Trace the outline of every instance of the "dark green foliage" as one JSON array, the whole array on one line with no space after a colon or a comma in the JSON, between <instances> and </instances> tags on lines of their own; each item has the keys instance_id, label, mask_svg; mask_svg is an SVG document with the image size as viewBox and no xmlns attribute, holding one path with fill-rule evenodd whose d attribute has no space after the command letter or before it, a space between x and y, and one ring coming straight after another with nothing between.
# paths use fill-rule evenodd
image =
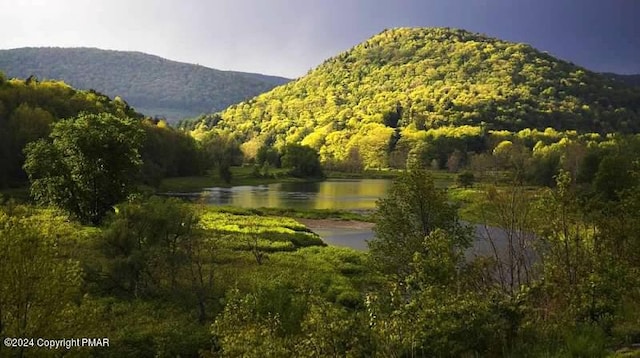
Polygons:
<instances>
[{"instance_id":1,"label":"dark green foliage","mask_svg":"<svg viewBox=\"0 0 640 358\"><path fill-rule=\"evenodd\" d=\"M470 234L459 221L456 208L449 203L445 192L435 188L433 180L427 172L418 170L413 170L402 174L396 180L386 196L378 201L378 209L374 215L375 227L375 238L369 242L370 253L374 261L384 272L402 277L406 276L410 269L409 264L414 253L425 253L424 241L435 229L440 229L454 240L453 249L458 250L463 249L469 244Z\"/></svg>"},{"instance_id":2,"label":"dark green foliage","mask_svg":"<svg viewBox=\"0 0 640 358\"><path fill-rule=\"evenodd\" d=\"M466 188L473 186L475 182L475 177L473 173L469 171L465 171L460 173L456 176L456 183L460 186Z\"/></svg>"},{"instance_id":3,"label":"dark green foliage","mask_svg":"<svg viewBox=\"0 0 640 358\"><path fill-rule=\"evenodd\" d=\"M312 178L320 178L324 177L319 159L318 153L311 147L294 144L290 144L284 148L282 158L282 168L291 168L290 173L293 177Z\"/></svg>"},{"instance_id":4,"label":"dark green foliage","mask_svg":"<svg viewBox=\"0 0 640 358\"><path fill-rule=\"evenodd\" d=\"M256 164L263 166L266 164L272 167L280 168L281 164L281 160L280 155L276 149L265 145L258 150L256 157Z\"/></svg>"},{"instance_id":5,"label":"dark green foliage","mask_svg":"<svg viewBox=\"0 0 640 358\"><path fill-rule=\"evenodd\" d=\"M142 163L139 154L144 134L139 124L131 120L123 120L108 114L93 115L85 114L78 117L61 121L55 124L48 140L42 139L28 144L25 150L26 158L24 167L29 176L32 196L40 203L57 206L73 214L86 223L98 224L106 213L112 210L112 206L123 200L132 192Z\"/></svg>"},{"instance_id":6,"label":"dark green foliage","mask_svg":"<svg viewBox=\"0 0 640 358\"><path fill-rule=\"evenodd\" d=\"M110 51L88 48L23 48L0 51L0 67L6 72L7 76L24 78L34 75L42 79L54 79L63 80L75 87L83 89L95 89L110 96L123 96L138 111L149 116L160 116L172 119L197 116L201 114L219 111L231 105L269 90L278 85L286 83L288 79L257 74L216 70L201 66L177 62L137 52Z\"/></svg>"},{"instance_id":7,"label":"dark green foliage","mask_svg":"<svg viewBox=\"0 0 640 358\"><path fill-rule=\"evenodd\" d=\"M599 167L600 162L602 158L600 153L597 151L592 149L587 153L583 159L576 177L576 182L581 183L591 183L594 179Z\"/></svg>"},{"instance_id":8,"label":"dark green foliage","mask_svg":"<svg viewBox=\"0 0 640 358\"><path fill-rule=\"evenodd\" d=\"M227 184L231 182L232 174L230 170L231 166L236 166L242 163L243 156L235 136L227 133L223 133L219 134L214 132L208 132L201 141L201 145L206 159L206 163L209 167L217 169L220 177Z\"/></svg>"},{"instance_id":9,"label":"dark green foliage","mask_svg":"<svg viewBox=\"0 0 640 358\"><path fill-rule=\"evenodd\" d=\"M94 91L78 91L61 82L41 81L34 79L27 81L13 79L8 81L0 82L0 169L0 187L25 185L27 178L22 168L24 161L23 150L26 144L35 140L46 137L49 133L51 124L61 119L77 116L80 112L95 113L107 112L120 117L140 117L123 100L113 101L101 94Z\"/></svg>"},{"instance_id":10,"label":"dark green foliage","mask_svg":"<svg viewBox=\"0 0 640 358\"><path fill-rule=\"evenodd\" d=\"M631 172L633 164L630 160L629 156L615 156L611 155L603 158L600 162L593 182L595 191L603 196L606 200L619 200L618 192L631 188L638 180L633 178Z\"/></svg>"},{"instance_id":11,"label":"dark green foliage","mask_svg":"<svg viewBox=\"0 0 640 358\"><path fill-rule=\"evenodd\" d=\"M145 139L140 152L143 163L142 172L142 180L145 184L157 187L163 178L170 177L182 177L187 176L202 175L207 167L207 161L203 152L200 147L192 137L186 133L168 126L164 121L153 121L148 119L143 121L143 128L145 132Z\"/></svg>"},{"instance_id":12,"label":"dark green foliage","mask_svg":"<svg viewBox=\"0 0 640 358\"><path fill-rule=\"evenodd\" d=\"M198 357L201 350L207 349L211 342L211 338L205 327L194 321L193 317L188 310L178 304L139 300L125 300L108 297L96 299L94 304L97 314L95 318L99 323L100 327L95 332L109 336L110 342L110 348L96 348L89 354L80 355L101 358L137 357L144 358L167 357Z\"/></svg>"},{"instance_id":13,"label":"dark green foliage","mask_svg":"<svg viewBox=\"0 0 640 358\"><path fill-rule=\"evenodd\" d=\"M528 168L525 169L526 173L525 174L528 182L540 186L553 186L555 182L555 177L560 167L560 156L554 153L543 157L534 157L528 164Z\"/></svg>"},{"instance_id":14,"label":"dark green foliage","mask_svg":"<svg viewBox=\"0 0 640 358\"><path fill-rule=\"evenodd\" d=\"M197 217L189 206L175 199L163 199L154 197L146 201L136 200L119 206L106 225L106 229L99 245L107 260L102 288L112 294L134 297L148 297L176 287L180 268L186 266L188 255L187 245L196 233Z\"/></svg>"}]
</instances>

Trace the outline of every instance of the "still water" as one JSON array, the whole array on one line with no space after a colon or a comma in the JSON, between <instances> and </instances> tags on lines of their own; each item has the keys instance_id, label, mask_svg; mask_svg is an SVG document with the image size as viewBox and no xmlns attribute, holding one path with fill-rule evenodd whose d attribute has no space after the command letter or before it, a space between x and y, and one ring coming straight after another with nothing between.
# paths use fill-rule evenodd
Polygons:
<instances>
[{"instance_id":1,"label":"still water","mask_svg":"<svg viewBox=\"0 0 640 358\"><path fill-rule=\"evenodd\" d=\"M294 183L276 183L267 185L247 186L237 186L229 188L204 188L200 193L180 194L171 195L188 197L193 200L214 205L225 205L249 208L271 207L280 208L309 209L334 209L352 211L366 211L375 209L377 200L386 194L392 183L390 179L351 179L347 180L328 180L320 182ZM367 241L374 237L371 227L346 227L324 220L322 225L309 227L315 232L329 245L345 246L361 250L367 250Z\"/></svg>"},{"instance_id":2,"label":"still water","mask_svg":"<svg viewBox=\"0 0 640 358\"><path fill-rule=\"evenodd\" d=\"M199 193L189 194L196 199L214 205L228 205L248 208L271 207L279 208L312 209L367 210L375 209L376 201L383 196L391 185L391 180L385 179L358 179L356 180L330 180L319 182L295 183L276 183L267 185L247 186L239 186L228 188L205 188Z\"/></svg>"},{"instance_id":3,"label":"still water","mask_svg":"<svg viewBox=\"0 0 640 358\"><path fill-rule=\"evenodd\" d=\"M319 182L295 183L276 183L267 185L247 186L239 186L228 188L205 188L200 193L180 194L170 194L177 196L185 196L191 199L213 205L227 205L248 208L273 207L280 208L311 209L335 209L353 211L363 211L375 209L377 200L386 194L392 183L390 179L351 179L347 180L330 180ZM371 226L363 225L350 226L322 219L319 223L307 222L308 226L330 245L345 246L360 250L367 250L367 240L372 239L374 234ZM502 229L496 228L485 228L479 225L474 225L475 233L475 241L473 246L467 254L489 254L491 250L486 239L488 234L497 239L498 243L503 242L506 236Z\"/></svg>"}]
</instances>

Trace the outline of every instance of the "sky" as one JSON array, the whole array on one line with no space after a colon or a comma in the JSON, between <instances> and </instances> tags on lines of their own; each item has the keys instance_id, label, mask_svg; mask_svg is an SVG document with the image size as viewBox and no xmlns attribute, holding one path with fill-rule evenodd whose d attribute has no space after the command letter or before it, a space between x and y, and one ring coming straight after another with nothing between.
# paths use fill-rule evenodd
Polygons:
<instances>
[{"instance_id":1,"label":"sky","mask_svg":"<svg viewBox=\"0 0 640 358\"><path fill-rule=\"evenodd\" d=\"M219 69L261 73L294 78L303 75L326 59L350 48L387 28L400 27L445 27L460 28L515 42L524 42L560 58L599 72L640 73L640 0L0 0L0 49L41 46L64 47L95 47L105 49L139 51L178 61L198 64Z\"/></svg>"}]
</instances>

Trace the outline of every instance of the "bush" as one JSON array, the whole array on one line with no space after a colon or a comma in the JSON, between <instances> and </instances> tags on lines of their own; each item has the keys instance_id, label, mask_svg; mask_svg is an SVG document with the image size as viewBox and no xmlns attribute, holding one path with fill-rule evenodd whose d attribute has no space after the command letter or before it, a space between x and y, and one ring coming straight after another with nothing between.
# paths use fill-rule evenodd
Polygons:
<instances>
[{"instance_id":1,"label":"bush","mask_svg":"<svg viewBox=\"0 0 640 358\"><path fill-rule=\"evenodd\" d=\"M456 184L459 186L466 188L473 186L475 182L475 177L473 173L469 171L464 171L456 176Z\"/></svg>"}]
</instances>

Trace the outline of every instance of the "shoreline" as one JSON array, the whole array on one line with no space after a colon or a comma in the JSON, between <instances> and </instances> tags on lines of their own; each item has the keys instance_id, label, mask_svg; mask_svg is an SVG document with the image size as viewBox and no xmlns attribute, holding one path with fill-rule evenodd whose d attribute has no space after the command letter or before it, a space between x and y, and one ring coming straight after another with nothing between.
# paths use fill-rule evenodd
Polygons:
<instances>
[{"instance_id":1,"label":"shoreline","mask_svg":"<svg viewBox=\"0 0 640 358\"><path fill-rule=\"evenodd\" d=\"M329 219L315 219L295 218L298 222L306 226L309 230L320 229L342 229L365 230L372 230L375 224L370 222L351 220Z\"/></svg>"}]
</instances>

